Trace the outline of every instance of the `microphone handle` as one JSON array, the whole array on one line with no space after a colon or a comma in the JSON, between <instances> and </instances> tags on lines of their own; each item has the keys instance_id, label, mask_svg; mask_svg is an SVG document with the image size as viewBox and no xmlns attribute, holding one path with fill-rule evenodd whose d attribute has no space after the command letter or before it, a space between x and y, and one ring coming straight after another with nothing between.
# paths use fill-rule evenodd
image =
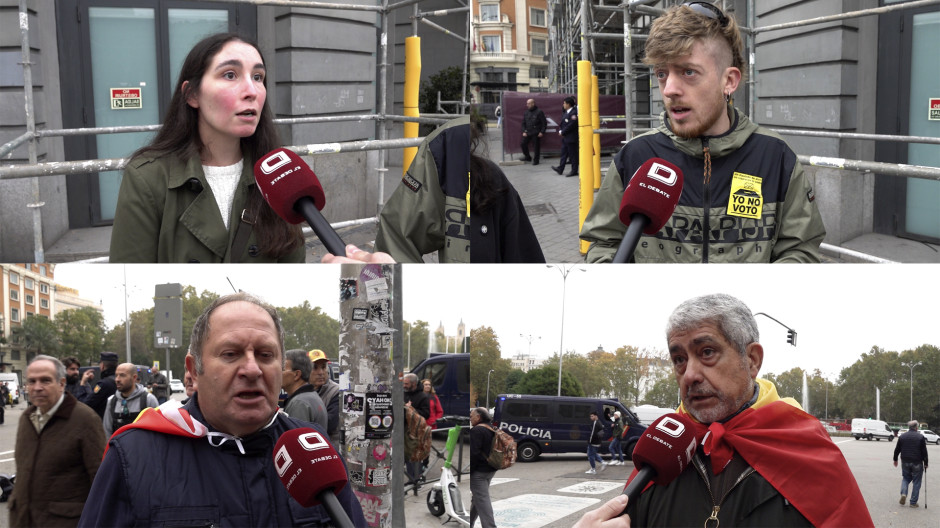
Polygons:
<instances>
[{"instance_id":1,"label":"microphone handle","mask_svg":"<svg viewBox=\"0 0 940 528\"><path fill-rule=\"evenodd\" d=\"M294 210L302 215L329 252L337 256L345 256L346 252L345 249L346 245L317 208L312 199L306 196L298 199L294 206Z\"/></svg>"},{"instance_id":2,"label":"microphone handle","mask_svg":"<svg viewBox=\"0 0 940 528\"><path fill-rule=\"evenodd\" d=\"M656 475L656 471L650 465L646 465L639 470L636 476L628 485L622 493L628 496L627 508L637 501L642 491L647 485ZM626 507L620 515L628 513Z\"/></svg>"},{"instance_id":3,"label":"microphone handle","mask_svg":"<svg viewBox=\"0 0 940 528\"><path fill-rule=\"evenodd\" d=\"M613 259L613 263L627 263L632 256L642 234L642 232L651 221L648 217L640 213L635 213L631 215L630 222L620 245Z\"/></svg>"},{"instance_id":4,"label":"microphone handle","mask_svg":"<svg viewBox=\"0 0 940 528\"><path fill-rule=\"evenodd\" d=\"M320 492L316 497L326 509L334 525L338 528L356 528L342 507L333 491L329 488Z\"/></svg>"}]
</instances>

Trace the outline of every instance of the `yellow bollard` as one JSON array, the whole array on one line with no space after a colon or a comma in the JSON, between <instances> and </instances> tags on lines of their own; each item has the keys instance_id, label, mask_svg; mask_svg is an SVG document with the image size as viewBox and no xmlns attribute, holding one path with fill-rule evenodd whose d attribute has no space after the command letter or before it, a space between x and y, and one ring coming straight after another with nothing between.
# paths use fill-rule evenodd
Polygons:
<instances>
[{"instance_id":1,"label":"yellow bollard","mask_svg":"<svg viewBox=\"0 0 940 528\"><path fill-rule=\"evenodd\" d=\"M405 41L405 73L404 96L404 117L419 117L419 99L421 64L420 37L407 37ZM404 148L403 157L403 178L417 153L417 147ZM415 122L405 122L404 127L404 138L417 138L419 134L419 124Z\"/></svg>"},{"instance_id":2,"label":"yellow bollard","mask_svg":"<svg viewBox=\"0 0 940 528\"><path fill-rule=\"evenodd\" d=\"M594 175L593 188L596 192L600 187L601 181L600 163L601 153L601 141L600 134L593 134L593 159ZM598 78L595 74L592 78L592 127L594 131L600 129L599 104L599 93Z\"/></svg>"},{"instance_id":3,"label":"yellow bollard","mask_svg":"<svg viewBox=\"0 0 940 528\"><path fill-rule=\"evenodd\" d=\"M594 191L594 164L592 159L593 153L593 132L591 115L593 106L592 99L592 86L591 61L577 61L578 79L578 101L579 161L579 233L593 203ZM584 256L587 252L590 244L585 241L580 241L580 253Z\"/></svg>"}]
</instances>

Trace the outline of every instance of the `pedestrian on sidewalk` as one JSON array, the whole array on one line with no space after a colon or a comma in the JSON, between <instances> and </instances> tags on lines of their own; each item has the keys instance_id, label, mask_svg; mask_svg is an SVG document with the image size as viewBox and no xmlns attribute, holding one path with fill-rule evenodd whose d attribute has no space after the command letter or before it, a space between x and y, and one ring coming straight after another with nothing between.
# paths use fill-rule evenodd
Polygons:
<instances>
[{"instance_id":1,"label":"pedestrian on sidewalk","mask_svg":"<svg viewBox=\"0 0 940 528\"><path fill-rule=\"evenodd\" d=\"M609 447L611 455L611 460L610 465L623 465L624 461L621 443L621 436L624 429L620 411L615 411L613 415L612 432L613 437Z\"/></svg>"},{"instance_id":2,"label":"pedestrian on sidewalk","mask_svg":"<svg viewBox=\"0 0 940 528\"><path fill-rule=\"evenodd\" d=\"M563 174L565 166L570 158L571 170L567 177L577 176L579 163L579 137L577 117L577 108L574 98L569 96L564 99L563 104L564 111L559 132L558 132L562 139L562 148L559 166L551 168L560 175Z\"/></svg>"},{"instance_id":3,"label":"pedestrian on sidewalk","mask_svg":"<svg viewBox=\"0 0 940 528\"><path fill-rule=\"evenodd\" d=\"M537 107L534 99L528 99L526 103L527 107L523 117L522 128L522 139L521 146L524 157L523 161L531 161L533 165L538 165L540 158L540 142L543 135L547 128L547 121L542 110ZM534 154L530 157L529 147L529 143L534 141Z\"/></svg>"},{"instance_id":4,"label":"pedestrian on sidewalk","mask_svg":"<svg viewBox=\"0 0 940 528\"><path fill-rule=\"evenodd\" d=\"M928 466L928 454L926 446L926 439L918 430L918 422L914 420L908 423L909 430L898 438L893 457L895 467L897 467L899 454L902 462L902 479L899 504L904 505L908 494L909 484L914 483L909 504L911 508L919 507L918 500L923 475Z\"/></svg>"},{"instance_id":5,"label":"pedestrian on sidewalk","mask_svg":"<svg viewBox=\"0 0 940 528\"><path fill-rule=\"evenodd\" d=\"M482 407L471 409L470 416L471 425L470 436L470 463L471 499L470 522L472 528L477 517L479 517L482 528L496 528L495 518L489 494L489 488L496 471L486 460L491 451L495 433L489 426L491 419L487 410Z\"/></svg>"},{"instance_id":6,"label":"pedestrian on sidewalk","mask_svg":"<svg viewBox=\"0 0 940 528\"><path fill-rule=\"evenodd\" d=\"M598 416L596 412L591 412L590 417L592 421L592 426L587 449L588 457L591 468L584 473L590 474L596 474L596 469L595 460L601 463L600 470L603 471L608 465L599 454L599 450L602 442L602 433L604 428L603 424L599 421Z\"/></svg>"}]
</instances>

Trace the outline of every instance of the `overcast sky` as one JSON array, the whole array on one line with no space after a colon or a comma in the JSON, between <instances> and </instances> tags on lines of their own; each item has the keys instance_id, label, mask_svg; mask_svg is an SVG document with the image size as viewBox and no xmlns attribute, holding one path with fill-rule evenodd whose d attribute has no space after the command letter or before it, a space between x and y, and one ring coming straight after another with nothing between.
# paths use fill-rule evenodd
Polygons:
<instances>
[{"instance_id":1,"label":"overcast sky","mask_svg":"<svg viewBox=\"0 0 940 528\"><path fill-rule=\"evenodd\" d=\"M927 343L940 346L937 300L940 294L935 265L831 265L801 266L688 266L578 266L568 275L563 348L585 354L599 346L610 352L623 345L665 349L664 325L669 314L681 301L701 294L721 292L739 297L755 312L765 312L798 332L796 348L786 343L786 329L766 317L757 318L766 355L762 372L779 373L798 366L812 370L817 368L833 378L875 345L897 352ZM558 351L561 334L562 275L557 266L531 265L405 265L403 271L403 318L408 321L425 320L433 330L442 322L448 335L454 335L461 319L469 330L483 326L493 327L501 343L503 358L528 352L532 335L531 354L545 358ZM82 297L104 302L106 325L114 326L124 319L123 284L126 269L130 311L153 307L154 284L179 282L222 294L233 292L227 278L238 288L260 295L276 306L295 306L306 300L337 318L339 266L317 265L197 265L60 265L56 267L55 276L58 283L78 289Z\"/></svg>"}]
</instances>

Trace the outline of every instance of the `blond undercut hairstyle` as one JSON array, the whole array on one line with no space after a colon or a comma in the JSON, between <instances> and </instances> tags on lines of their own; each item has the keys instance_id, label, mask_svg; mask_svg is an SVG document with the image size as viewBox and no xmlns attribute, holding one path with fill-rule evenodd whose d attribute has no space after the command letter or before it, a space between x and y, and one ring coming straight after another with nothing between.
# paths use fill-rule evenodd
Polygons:
<instances>
[{"instance_id":1,"label":"blond undercut hairstyle","mask_svg":"<svg viewBox=\"0 0 940 528\"><path fill-rule=\"evenodd\" d=\"M722 54L716 58L720 67L733 66L741 72L742 81L747 77L743 52L744 48L743 41L737 24L733 16L725 13L728 21L723 27L718 19L709 18L694 11L686 6L679 6L669 10L653 22L645 49L644 63L651 66L673 62L679 58L690 54L695 43L700 40L708 43L714 40L723 41L730 47L730 64L727 63L729 49L722 47L718 53Z\"/></svg>"}]
</instances>

